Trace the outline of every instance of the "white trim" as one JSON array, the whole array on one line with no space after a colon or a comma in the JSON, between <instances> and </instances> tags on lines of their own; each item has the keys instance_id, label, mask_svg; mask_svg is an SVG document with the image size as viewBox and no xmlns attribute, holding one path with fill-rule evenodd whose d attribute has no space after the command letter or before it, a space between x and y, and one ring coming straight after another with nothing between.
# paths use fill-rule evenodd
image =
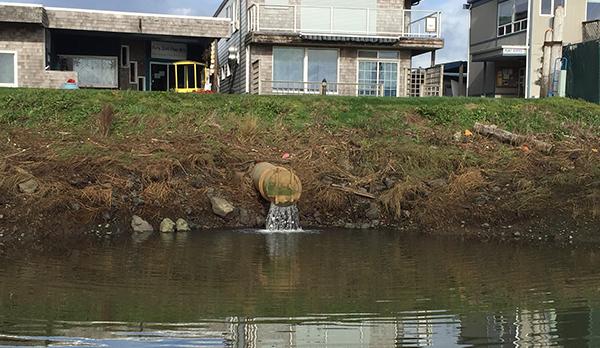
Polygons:
<instances>
[{"instance_id":1,"label":"white trim","mask_svg":"<svg viewBox=\"0 0 600 348\"><path fill-rule=\"evenodd\" d=\"M555 1L557 0L548 0L551 1L551 14L543 14L542 11L542 5L544 0L540 0L540 2L539 15L542 17L554 17L556 9L555 6ZM564 0L564 5L565 17L567 13L568 1L568 0ZM585 0L586 2L586 13L587 11L587 0ZM587 12L586 14L586 19L587 17Z\"/></svg>"},{"instance_id":2,"label":"white trim","mask_svg":"<svg viewBox=\"0 0 600 348\"><path fill-rule=\"evenodd\" d=\"M170 66L174 65L172 63L160 62L150 62L150 78L152 78L152 65L162 65L167 66L166 72L167 82L167 87L166 91L169 91L170 85L170 71L169 66ZM150 89L148 90L152 91L152 82L150 82L149 87Z\"/></svg>"},{"instance_id":3,"label":"white trim","mask_svg":"<svg viewBox=\"0 0 600 348\"><path fill-rule=\"evenodd\" d=\"M129 65L130 70L129 74L130 84L138 84L138 63L139 62L130 60ZM132 72L131 70L131 66L134 65L134 75L135 77L133 82L131 79Z\"/></svg>"},{"instance_id":4,"label":"white trim","mask_svg":"<svg viewBox=\"0 0 600 348\"><path fill-rule=\"evenodd\" d=\"M246 93L250 93L250 71L251 67L250 60L251 59L250 54L250 46L246 46L245 69L245 82L246 86L245 87L245 91Z\"/></svg>"},{"instance_id":5,"label":"white trim","mask_svg":"<svg viewBox=\"0 0 600 348\"><path fill-rule=\"evenodd\" d=\"M146 77L144 76L138 76L137 79L138 91L146 91L147 88L146 83ZM140 80L142 80L142 83L140 83Z\"/></svg>"},{"instance_id":6,"label":"white trim","mask_svg":"<svg viewBox=\"0 0 600 348\"><path fill-rule=\"evenodd\" d=\"M0 83L0 87L8 87L15 88L19 86L18 77L18 53L17 51L5 50L0 50L0 53L5 54L13 54L14 71L13 74L13 83Z\"/></svg>"},{"instance_id":7,"label":"white trim","mask_svg":"<svg viewBox=\"0 0 600 348\"><path fill-rule=\"evenodd\" d=\"M360 78L360 62L363 61L371 62L375 62L377 67L377 80L376 84L379 85L383 82L380 81L380 63L392 63L396 64L397 68L396 94L396 98L402 97L400 92L401 74L401 65L402 55L400 51L390 50L378 50L366 49L362 50L358 49L356 55L356 74L357 92L357 96L359 95L360 85L359 76ZM392 51L398 53L398 58L380 58L380 51ZM377 58L367 58L359 57L361 51L373 51L377 52ZM377 91L375 97L385 97L385 87L383 91ZM380 92L383 92L383 95L379 95ZM405 93L407 97L409 93Z\"/></svg>"},{"instance_id":8,"label":"white trim","mask_svg":"<svg viewBox=\"0 0 600 348\"><path fill-rule=\"evenodd\" d=\"M130 57L131 59L130 50L130 46L128 45L121 45L120 49L119 58L119 66L122 68L130 68ZM127 63L125 64L123 63L124 59L123 54L123 49L126 48L127 58Z\"/></svg>"},{"instance_id":9,"label":"white trim","mask_svg":"<svg viewBox=\"0 0 600 348\"><path fill-rule=\"evenodd\" d=\"M284 48L299 49L303 49L304 53L303 60L303 81L305 85L309 82L314 82L312 81L308 81L309 62L308 57L308 50L316 50L337 51L337 58L336 65L337 63L336 77L336 81L334 82L336 85L340 83L340 75L341 53L341 49L337 48L317 47L308 47L286 46L272 46L271 57L272 61L271 67L271 81L275 81L274 76L274 68L275 64L274 55L275 48ZM307 92L307 86L304 87L305 93ZM319 81L313 81L316 82L321 82Z\"/></svg>"}]
</instances>

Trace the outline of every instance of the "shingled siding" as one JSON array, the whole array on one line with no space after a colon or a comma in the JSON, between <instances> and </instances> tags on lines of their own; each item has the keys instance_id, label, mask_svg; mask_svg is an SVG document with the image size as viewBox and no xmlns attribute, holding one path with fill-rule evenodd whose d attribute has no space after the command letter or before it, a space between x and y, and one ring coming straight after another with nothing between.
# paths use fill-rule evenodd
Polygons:
<instances>
[{"instance_id":1,"label":"shingled siding","mask_svg":"<svg viewBox=\"0 0 600 348\"><path fill-rule=\"evenodd\" d=\"M19 87L38 87L43 81L42 72L44 72L45 64L45 33L43 27L35 24L13 23L0 23L0 50L14 51L17 53L18 71L18 83Z\"/></svg>"},{"instance_id":2,"label":"shingled siding","mask_svg":"<svg viewBox=\"0 0 600 348\"><path fill-rule=\"evenodd\" d=\"M247 9L249 5L248 0L240 0L240 8L237 14L239 21L239 29L232 33L230 37L225 39L221 39L218 44L218 52L219 72L220 74L220 67L227 65L228 63L229 47L235 47L239 52L239 64L230 66L231 72L231 76L227 77L219 83L221 93L246 93L246 46L245 37L248 32L247 15ZM223 12L217 15L223 15Z\"/></svg>"},{"instance_id":3,"label":"shingled siding","mask_svg":"<svg viewBox=\"0 0 600 348\"><path fill-rule=\"evenodd\" d=\"M193 37L205 37L212 38L227 37L229 33L229 21L215 18L202 18L175 16L167 16L99 11L70 10L66 9L46 8L48 19L48 27L54 29L62 29L107 32L151 34Z\"/></svg>"},{"instance_id":4,"label":"shingled siding","mask_svg":"<svg viewBox=\"0 0 600 348\"><path fill-rule=\"evenodd\" d=\"M41 26L33 24L17 23L0 23L0 50L15 51L17 55L18 71L18 87L51 88L60 88L67 80L72 79L77 80L77 72L45 71L45 29Z\"/></svg>"},{"instance_id":5,"label":"shingled siding","mask_svg":"<svg viewBox=\"0 0 600 348\"><path fill-rule=\"evenodd\" d=\"M15 6L6 4L0 4L0 22L25 23L30 23L43 25L47 25L47 18L43 7L34 5L25 5L27 6L19 5Z\"/></svg>"}]
</instances>

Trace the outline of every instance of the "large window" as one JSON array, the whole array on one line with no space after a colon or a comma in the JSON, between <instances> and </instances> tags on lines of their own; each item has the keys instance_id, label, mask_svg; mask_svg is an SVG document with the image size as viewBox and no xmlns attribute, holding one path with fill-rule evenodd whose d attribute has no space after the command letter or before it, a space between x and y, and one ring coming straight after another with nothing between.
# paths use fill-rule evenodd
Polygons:
<instances>
[{"instance_id":1,"label":"large window","mask_svg":"<svg viewBox=\"0 0 600 348\"><path fill-rule=\"evenodd\" d=\"M362 96L382 96L396 97L398 93L398 52L392 51L359 51L358 91L358 94Z\"/></svg>"},{"instance_id":2,"label":"large window","mask_svg":"<svg viewBox=\"0 0 600 348\"><path fill-rule=\"evenodd\" d=\"M498 36L502 36L526 30L528 23L528 0L508 0L498 4Z\"/></svg>"},{"instance_id":3,"label":"large window","mask_svg":"<svg viewBox=\"0 0 600 348\"><path fill-rule=\"evenodd\" d=\"M0 51L0 87L17 87L17 68L16 53L12 52Z\"/></svg>"},{"instance_id":4,"label":"large window","mask_svg":"<svg viewBox=\"0 0 600 348\"><path fill-rule=\"evenodd\" d=\"M600 0L588 0L587 5L587 21L600 20Z\"/></svg>"},{"instance_id":5,"label":"large window","mask_svg":"<svg viewBox=\"0 0 600 348\"><path fill-rule=\"evenodd\" d=\"M561 6L566 9L566 0L541 0L541 5L540 14L542 15L549 16L553 16L555 12L556 9L560 6Z\"/></svg>"},{"instance_id":6,"label":"large window","mask_svg":"<svg viewBox=\"0 0 600 348\"><path fill-rule=\"evenodd\" d=\"M275 90L280 89L293 90L309 92L318 92L322 81L326 80L329 84L329 91L335 91L338 80L338 51L326 49L311 49L279 47L273 47L273 87Z\"/></svg>"}]
</instances>

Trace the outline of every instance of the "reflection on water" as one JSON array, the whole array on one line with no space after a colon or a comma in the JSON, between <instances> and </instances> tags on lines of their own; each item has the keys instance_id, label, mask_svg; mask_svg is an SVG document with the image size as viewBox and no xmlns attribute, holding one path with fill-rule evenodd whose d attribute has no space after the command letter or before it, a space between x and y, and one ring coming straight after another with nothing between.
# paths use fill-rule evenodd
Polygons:
<instances>
[{"instance_id":1,"label":"reflection on water","mask_svg":"<svg viewBox=\"0 0 600 348\"><path fill-rule=\"evenodd\" d=\"M144 347L350 347L492 346L509 347L598 347L600 343L600 264L595 251L458 242L448 239L403 236L396 232L338 231L278 234L225 231L153 236L94 250L76 251L66 256L35 256L0 261L0 345Z\"/></svg>"}]
</instances>

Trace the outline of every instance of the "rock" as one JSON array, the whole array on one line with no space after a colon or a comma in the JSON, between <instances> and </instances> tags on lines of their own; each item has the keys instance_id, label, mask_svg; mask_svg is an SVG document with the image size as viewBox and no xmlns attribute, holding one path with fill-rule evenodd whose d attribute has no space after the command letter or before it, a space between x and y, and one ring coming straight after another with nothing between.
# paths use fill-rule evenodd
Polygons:
<instances>
[{"instance_id":1,"label":"rock","mask_svg":"<svg viewBox=\"0 0 600 348\"><path fill-rule=\"evenodd\" d=\"M453 136L453 140L456 142L462 142L463 140L463 136L462 132L455 132Z\"/></svg>"},{"instance_id":2,"label":"rock","mask_svg":"<svg viewBox=\"0 0 600 348\"><path fill-rule=\"evenodd\" d=\"M377 203L370 203L369 208L366 212L366 217L371 220L375 220L379 219L380 215L380 209Z\"/></svg>"},{"instance_id":3,"label":"rock","mask_svg":"<svg viewBox=\"0 0 600 348\"><path fill-rule=\"evenodd\" d=\"M394 187L395 183L396 182L392 179L388 177L386 177L383 181L383 182L387 189L390 189Z\"/></svg>"},{"instance_id":4,"label":"rock","mask_svg":"<svg viewBox=\"0 0 600 348\"><path fill-rule=\"evenodd\" d=\"M222 198L216 197L214 197L214 196L210 198L211 203L213 212L217 215L223 218L227 216L235 210L235 208L232 203Z\"/></svg>"},{"instance_id":5,"label":"rock","mask_svg":"<svg viewBox=\"0 0 600 348\"><path fill-rule=\"evenodd\" d=\"M447 185L447 181L444 179L435 179L427 182L427 185L432 188L435 189L437 189L445 187Z\"/></svg>"},{"instance_id":6,"label":"rock","mask_svg":"<svg viewBox=\"0 0 600 348\"><path fill-rule=\"evenodd\" d=\"M361 224L360 225L360 229L365 230L371 229L371 224L369 223L363 223Z\"/></svg>"},{"instance_id":7,"label":"rock","mask_svg":"<svg viewBox=\"0 0 600 348\"><path fill-rule=\"evenodd\" d=\"M22 193L31 194L35 193L38 190L39 184L36 179L30 179L30 180L23 182L18 185L19 189Z\"/></svg>"},{"instance_id":8,"label":"rock","mask_svg":"<svg viewBox=\"0 0 600 348\"><path fill-rule=\"evenodd\" d=\"M131 226L134 232L141 233L154 232L154 229L151 224L144 220L140 217L136 215L134 215L132 219Z\"/></svg>"},{"instance_id":9,"label":"rock","mask_svg":"<svg viewBox=\"0 0 600 348\"><path fill-rule=\"evenodd\" d=\"M176 224L171 219L167 218L164 218L160 225L160 232L163 233L174 233Z\"/></svg>"},{"instance_id":10,"label":"rock","mask_svg":"<svg viewBox=\"0 0 600 348\"><path fill-rule=\"evenodd\" d=\"M251 227L255 224L256 220L252 218L247 210L242 208L239 212L239 220L241 224L245 227Z\"/></svg>"},{"instance_id":11,"label":"rock","mask_svg":"<svg viewBox=\"0 0 600 348\"><path fill-rule=\"evenodd\" d=\"M176 230L179 232L187 232L191 230L191 229L187 221L181 218L179 218L176 222Z\"/></svg>"},{"instance_id":12,"label":"rock","mask_svg":"<svg viewBox=\"0 0 600 348\"><path fill-rule=\"evenodd\" d=\"M255 221L256 219L256 223L255 226L263 227L266 226L266 218L263 216L256 216Z\"/></svg>"},{"instance_id":13,"label":"rock","mask_svg":"<svg viewBox=\"0 0 600 348\"><path fill-rule=\"evenodd\" d=\"M352 223L346 223L345 225L344 223L344 228L347 229L356 229L356 225Z\"/></svg>"}]
</instances>

